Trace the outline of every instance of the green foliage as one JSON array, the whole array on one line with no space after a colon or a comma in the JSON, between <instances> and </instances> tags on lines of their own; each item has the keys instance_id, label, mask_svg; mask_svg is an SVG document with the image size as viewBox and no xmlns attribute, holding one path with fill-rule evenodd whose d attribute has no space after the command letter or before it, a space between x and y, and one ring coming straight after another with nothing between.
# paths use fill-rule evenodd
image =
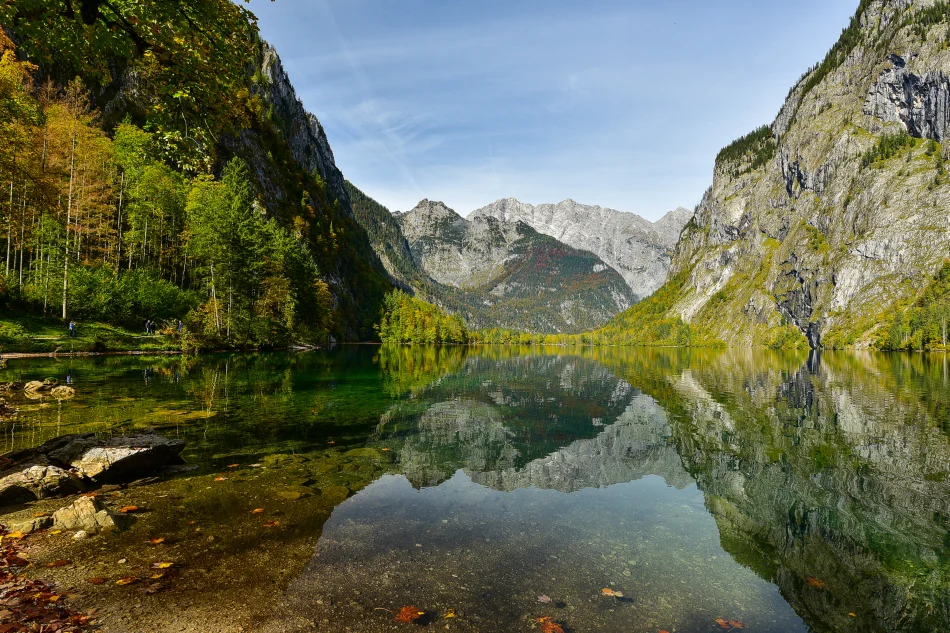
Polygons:
<instances>
[{"instance_id":1,"label":"green foliage","mask_svg":"<svg viewBox=\"0 0 950 633\"><path fill-rule=\"evenodd\" d=\"M217 135L246 126L261 107L259 99L247 89L246 63L248 49L258 45L256 19L249 11L228 0L110 0L85 0L81 4L70 0L19 0L0 4L0 23L12 30L28 57L45 65L58 64L90 80L91 85L104 88L110 85L115 67L132 69L136 77L136 96L149 128L156 132L161 154L188 171L208 171L213 163Z\"/></svg>"},{"instance_id":2,"label":"green foliage","mask_svg":"<svg viewBox=\"0 0 950 633\"><path fill-rule=\"evenodd\" d=\"M774 156L777 149L777 144L769 125L763 125L752 132L738 139L720 151L716 158L716 166L722 166L729 164L733 166L733 177L759 169L767 164Z\"/></svg>"},{"instance_id":3,"label":"green foliage","mask_svg":"<svg viewBox=\"0 0 950 633\"><path fill-rule=\"evenodd\" d=\"M183 317L200 301L197 293L183 290L170 282L156 277L149 271L138 270L126 271L117 275L114 270L104 266L78 266L71 269L69 289L72 318L89 321L106 321L134 328L142 325L146 318L156 321L179 319Z\"/></svg>"},{"instance_id":4,"label":"green foliage","mask_svg":"<svg viewBox=\"0 0 950 633\"><path fill-rule=\"evenodd\" d=\"M720 341L710 332L692 326L673 313L673 308L688 278L688 272L684 271L672 278L651 296L614 318L605 326L592 334L592 339L620 345L673 346L688 346L705 347L722 345ZM717 293L713 300L723 302L728 298L724 293Z\"/></svg>"},{"instance_id":5,"label":"green foliage","mask_svg":"<svg viewBox=\"0 0 950 633\"><path fill-rule=\"evenodd\" d=\"M899 154L905 149L914 145L915 139L904 130L893 133L886 133L880 137L874 147L863 154L861 162L862 167L866 168L876 162L880 161L887 160Z\"/></svg>"},{"instance_id":6,"label":"green foliage","mask_svg":"<svg viewBox=\"0 0 950 633\"><path fill-rule=\"evenodd\" d=\"M950 328L950 260L948 260L916 302L908 308L900 310L890 318L890 325L879 341L879 345L882 349L897 350L949 350L948 328Z\"/></svg>"},{"instance_id":7,"label":"green foliage","mask_svg":"<svg viewBox=\"0 0 950 633\"><path fill-rule=\"evenodd\" d=\"M930 29L934 26L950 21L950 3L941 0L929 6L919 8L907 18L907 22L912 28L914 33L919 40L927 41ZM950 43L950 28L945 32L944 39L944 44Z\"/></svg>"},{"instance_id":8,"label":"green foliage","mask_svg":"<svg viewBox=\"0 0 950 633\"><path fill-rule=\"evenodd\" d=\"M804 350L810 347L809 342L800 329L791 324L785 324L773 328L769 333L766 347L777 350Z\"/></svg>"},{"instance_id":9,"label":"green foliage","mask_svg":"<svg viewBox=\"0 0 950 633\"><path fill-rule=\"evenodd\" d=\"M410 344L463 344L468 342L469 335L464 322L460 317L447 314L437 307L411 296L401 290L395 290L386 296L378 327L379 337L383 343Z\"/></svg>"}]
</instances>

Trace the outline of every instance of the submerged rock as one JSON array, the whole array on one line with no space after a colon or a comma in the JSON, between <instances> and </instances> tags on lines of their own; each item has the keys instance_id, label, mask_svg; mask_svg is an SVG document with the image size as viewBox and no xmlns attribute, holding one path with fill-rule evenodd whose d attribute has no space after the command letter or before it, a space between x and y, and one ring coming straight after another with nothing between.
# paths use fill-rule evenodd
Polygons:
<instances>
[{"instance_id":1,"label":"submerged rock","mask_svg":"<svg viewBox=\"0 0 950 633\"><path fill-rule=\"evenodd\" d=\"M56 511L53 515L53 527L66 530L79 529L91 534L120 528L116 516L97 499L92 497L81 497L69 506Z\"/></svg>"}]
</instances>

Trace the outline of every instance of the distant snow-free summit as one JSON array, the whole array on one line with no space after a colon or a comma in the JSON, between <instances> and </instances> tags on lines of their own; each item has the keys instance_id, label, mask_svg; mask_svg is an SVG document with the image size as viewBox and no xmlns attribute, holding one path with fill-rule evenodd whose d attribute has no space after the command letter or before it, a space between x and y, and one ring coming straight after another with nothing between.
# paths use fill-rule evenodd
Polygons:
<instances>
[{"instance_id":1,"label":"distant snow-free summit","mask_svg":"<svg viewBox=\"0 0 950 633\"><path fill-rule=\"evenodd\" d=\"M581 204L569 199L556 204L531 205L512 198L504 198L473 212L469 218L490 217L509 222L523 222L540 233L548 235L574 248L590 251L618 272L632 291L641 298L651 295L664 283L670 266L671 253L685 224L692 218L693 212L681 207L669 212L656 222L651 222L636 214L595 206Z\"/></svg>"}]
</instances>

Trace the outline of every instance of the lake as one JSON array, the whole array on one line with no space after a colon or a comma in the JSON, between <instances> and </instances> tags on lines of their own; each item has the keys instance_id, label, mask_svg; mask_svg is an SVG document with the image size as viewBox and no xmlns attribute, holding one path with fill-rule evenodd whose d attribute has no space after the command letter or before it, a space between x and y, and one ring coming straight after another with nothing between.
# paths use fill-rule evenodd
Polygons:
<instances>
[{"instance_id":1,"label":"lake","mask_svg":"<svg viewBox=\"0 0 950 633\"><path fill-rule=\"evenodd\" d=\"M188 442L183 456L196 470L105 490L108 503L143 507L130 529L76 542L67 534L34 534L26 540L37 564L28 572L71 589L76 608L97 610L104 631L391 631L421 626L454 631L545 631L668 632L944 631L950 628L950 363L945 355L599 348L431 347L347 346L307 353L10 360L0 381L53 378L75 385L75 398L13 401L22 410L15 424L4 424L0 452L32 446L61 434L92 431L109 437L148 427ZM7 519L58 509L64 500L45 500L7 512ZM130 586L87 583L93 577L142 579ZM157 560L175 563L170 572L155 579L147 575ZM43 562L64 559L71 564L47 570ZM408 605L414 624L395 620Z\"/></svg>"}]
</instances>

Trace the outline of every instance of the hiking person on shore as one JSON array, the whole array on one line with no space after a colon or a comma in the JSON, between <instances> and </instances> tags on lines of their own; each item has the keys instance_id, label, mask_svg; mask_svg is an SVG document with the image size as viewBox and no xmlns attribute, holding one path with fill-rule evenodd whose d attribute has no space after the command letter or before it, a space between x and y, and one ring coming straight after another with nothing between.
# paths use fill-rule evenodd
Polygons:
<instances>
[{"instance_id":1,"label":"hiking person on shore","mask_svg":"<svg viewBox=\"0 0 950 633\"><path fill-rule=\"evenodd\" d=\"M76 336L76 326L75 322L71 320L68 325L68 329L69 337L71 338L75 338Z\"/></svg>"}]
</instances>

